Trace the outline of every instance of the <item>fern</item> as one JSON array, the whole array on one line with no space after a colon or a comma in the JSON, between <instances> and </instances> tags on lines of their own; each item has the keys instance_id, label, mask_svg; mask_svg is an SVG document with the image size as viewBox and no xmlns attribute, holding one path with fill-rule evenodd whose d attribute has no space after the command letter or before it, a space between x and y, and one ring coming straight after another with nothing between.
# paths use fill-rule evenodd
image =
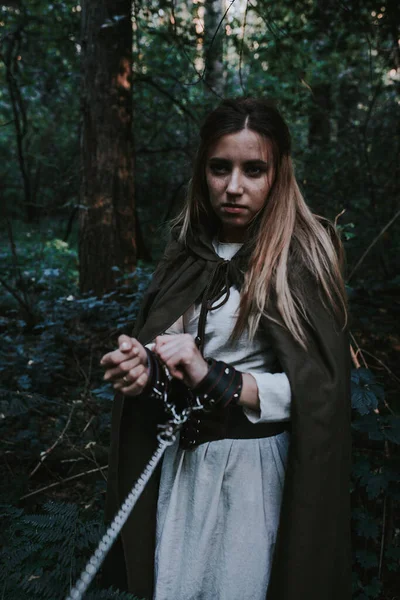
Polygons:
<instances>
[{"instance_id":1,"label":"fern","mask_svg":"<svg viewBox=\"0 0 400 600\"><path fill-rule=\"evenodd\" d=\"M44 505L45 514L24 515L22 510L9 506L0 506L0 515L6 526L3 530L2 541L3 549L0 559L0 581L4 582L0 592L2 598L9 600L19 600L28 596L32 600L62 600L66 595L84 567L86 561L95 547L101 535L103 527L97 520L82 521L77 505L49 502ZM96 590L94 585L87 596L87 600L134 600L133 595L115 590Z\"/></svg>"}]
</instances>

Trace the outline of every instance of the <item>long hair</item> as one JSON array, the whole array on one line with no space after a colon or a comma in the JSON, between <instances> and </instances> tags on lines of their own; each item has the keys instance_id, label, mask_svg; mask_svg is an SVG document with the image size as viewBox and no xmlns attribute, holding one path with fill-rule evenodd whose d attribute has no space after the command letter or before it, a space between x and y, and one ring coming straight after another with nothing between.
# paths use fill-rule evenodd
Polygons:
<instances>
[{"instance_id":1,"label":"long hair","mask_svg":"<svg viewBox=\"0 0 400 600\"><path fill-rule=\"evenodd\" d=\"M306 342L304 319L307 313L299 282L291 278L289 266L293 257L311 273L321 291L324 303L345 326L347 318L345 289L342 275L343 255L341 243L334 227L327 220L313 214L305 202L296 181L290 155L291 143L289 130L278 110L266 101L252 98L224 100L206 119L200 131L201 140L195 160L192 178L189 185L185 207L173 222L181 226L180 241L184 242L191 228L201 223L217 227L217 220L210 203L205 171L209 150L216 141L225 135L235 133L247 128L266 138L271 143L274 174L274 180L264 206L250 226L250 235L255 235L254 246L242 288L238 317L233 333L234 339L248 327L250 339L254 337L262 314L268 316L268 301L275 295L277 308L284 324L295 339L305 348Z\"/></svg>"}]
</instances>

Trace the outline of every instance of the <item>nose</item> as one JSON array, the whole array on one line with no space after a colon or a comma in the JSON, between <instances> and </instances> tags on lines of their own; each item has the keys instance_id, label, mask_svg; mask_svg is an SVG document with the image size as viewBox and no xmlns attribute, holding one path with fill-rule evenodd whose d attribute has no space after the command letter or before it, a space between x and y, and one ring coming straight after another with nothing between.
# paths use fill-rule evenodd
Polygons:
<instances>
[{"instance_id":1,"label":"nose","mask_svg":"<svg viewBox=\"0 0 400 600\"><path fill-rule=\"evenodd\" d=\"M239 169L234 169L231 173L228 182L226 190L227 193L233 195L239 195L243 194L243 186L242 177Z\"/></svg>"}]
</instances>

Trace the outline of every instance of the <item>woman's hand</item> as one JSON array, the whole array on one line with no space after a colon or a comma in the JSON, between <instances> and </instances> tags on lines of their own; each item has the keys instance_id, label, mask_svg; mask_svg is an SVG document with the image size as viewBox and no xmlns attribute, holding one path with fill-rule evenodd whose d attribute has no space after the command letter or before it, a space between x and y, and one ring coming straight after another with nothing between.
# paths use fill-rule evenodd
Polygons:
<instances>
[{"instance_id":1,"label":"woman's hand","mask_svg":"<svg viewBox=\"0 0 400 600\"><path fill-rule=\"evenodd\" d=\"M174 335L168 335L158 336L155 341L154 352L167 367L172 377L183 381L188 387L193 388L204 378L208 371L208 365L202 356L196 345L192 336L188 334L176 334Z\"/></svg>"},{"instance_id":2,"label":"woman's hand","mask_svg":"<svg viewBox=\"0 0 400 600\"><path fill-rule=\"evenodd\" d=\"M104 377L104 381L111 381L115 390L121 391L124 395L133 396L139 395L145 387L148 381L147 353L145 349L135 338L131 338L125 335L121 335L118 339L118 349L104 355L99 363L106 369Z\"/></svg>"}]
</instances>

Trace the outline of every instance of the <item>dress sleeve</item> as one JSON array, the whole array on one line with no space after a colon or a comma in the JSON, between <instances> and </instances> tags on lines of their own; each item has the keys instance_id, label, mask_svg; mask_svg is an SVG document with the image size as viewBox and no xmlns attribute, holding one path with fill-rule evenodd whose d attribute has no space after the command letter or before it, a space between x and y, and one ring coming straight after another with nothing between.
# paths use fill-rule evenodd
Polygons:
<instances>
[{"instance_id":1,"label":"dress sleeve","mask_svg":"<svg viewBox=\"0 0 400 600\"><path fill-rule=\"evenodd\" d=\"M169 327L164 333L164 335L168 335L183 334L184 332L183 320L183 316L181 316L178 320Z\"/></svg>"},{"instance_id":2,"label":"dress sleeve","mask_svg":"<svg viewBox=\"0 0 400 600\"><path fill-rule=\"evenodd\" d=\"M286 373L255 373L247 370L255 379L258 387L258 392L260 403L260 411L254 411L243 406L243 412L250 422L257 423L290 420L291 390L289 380Z\"/></svg>"}]
</instances>

